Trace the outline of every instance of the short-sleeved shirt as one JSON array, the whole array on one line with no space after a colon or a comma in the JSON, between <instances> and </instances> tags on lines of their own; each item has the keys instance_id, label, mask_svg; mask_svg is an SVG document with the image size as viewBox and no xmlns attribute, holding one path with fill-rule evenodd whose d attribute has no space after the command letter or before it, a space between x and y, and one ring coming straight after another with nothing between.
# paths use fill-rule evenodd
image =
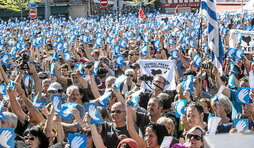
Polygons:
<instances>
[{"instance_id":1,"label":"short-sleeved shirt","mask_svg":"<svg viewBox=\"0 0 254 148\"><path fill-rule=\"evenodd\" d=\"M118 138L118 136L123 135L125 135L130 138L129 131L128 133L127 127L126 125L122 127L117 128L115 127L114 126L112 122L106 122L102 124L102 129L101 136L103 140L106 147L109 148L116 148L120 141Z\"/></svg>"}]
</instances>

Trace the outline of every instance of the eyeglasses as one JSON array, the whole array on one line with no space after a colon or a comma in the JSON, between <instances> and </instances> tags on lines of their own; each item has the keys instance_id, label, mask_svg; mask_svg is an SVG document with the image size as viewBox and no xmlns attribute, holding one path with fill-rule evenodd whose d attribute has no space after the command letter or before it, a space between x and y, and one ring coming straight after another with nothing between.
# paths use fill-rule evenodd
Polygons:
<instances>
[{"instance_id":1,"label":"eyeglasses","mask_svg":"<svg viewBox=\"0 0 254 148\"><path fill-rule=\"evenodd\" d=\"M59 92L57 91L55 91L51 90L47 92L50 93L54 93L52 94L57 93Z\"/></svg>"},{"instance_id":2,"label":"eyeglasses","mask_svg":"<svg viewBox=\"0 0 254 148\"><path fill-rule=\"evenodd\" d=\"M126 111L116 110L112 110L111 113L115 113L119 114L123 112L124 112Z\"/></svg>"},{"instance_id":3,"label":"eyeglasses","mask_svg":"<svg viewBox=\"0 0 254 148\"><path fill-rule=\"evenodd\" d=\"M29 139L30 140L32 141L36 139L35 138L34 136L30 137L26 136L24 138L25 141Z\"/></svg>"},{"instance_id":4,"label":"eyeglasses","mask_svg":"<svg viewBox=\"0 0 254 148\"><path fill-rule=\"evenodd\" d=\"M190 139L193 137L193 139L197 140L201 140L203 138L201 136L192 134L187 134L187 138Z\"/></svg>"},{"instance_id":5,"label":"eyeglasses","mask_svg":"<svg viewBox=\"0 0 254 148\"><path fill-rule=\"evenodd\" d=\"M130 56L134 56L134 54L129 54Z\"/></svg>"},{"instance_id":6,"label":"eyeglasses","mask_svg":"<svg viewBox=\"0 0 254 148\"><path fill-rule=\"evenodd\" d=\"M133 74L126 74L127 77L133 77Z\"/></svg>"}]
</instances>

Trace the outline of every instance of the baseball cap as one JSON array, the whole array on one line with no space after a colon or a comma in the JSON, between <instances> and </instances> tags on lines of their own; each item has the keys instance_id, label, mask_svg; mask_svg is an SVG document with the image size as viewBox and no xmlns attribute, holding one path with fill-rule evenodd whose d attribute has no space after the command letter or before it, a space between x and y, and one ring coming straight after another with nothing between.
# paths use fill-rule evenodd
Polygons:
<instances>
[{"instance_id":1,"label":"baseball cap","mask_svg":"<svg viewBox=\"0 0 254 148\"><path fill-rule=\"evenodd\" d=\"M130 68L139 68L141 66L137 63L134 63L130 65Z\"/></svg>"},{"instance_id":2,"label":"baseball cap","mask_svg":"<svg viewBox=\"0 0 254 148\"><path fill-rule=\"evenodd\" d=\"M196 76L196 72L193 70L188 70L183 73L185 75L191 75Z\"/></svg>"},{"instance_id":3,"label":"baseball cap","mask_svg":"<svg viewBox=\"0 0 254 148\"><path fill-rule=\"evenodd\" d=\"M51 83L47 91L58 91L63 89L60 83L56 82L52 82L54 83Z\"/></svg>"}]
</instances>

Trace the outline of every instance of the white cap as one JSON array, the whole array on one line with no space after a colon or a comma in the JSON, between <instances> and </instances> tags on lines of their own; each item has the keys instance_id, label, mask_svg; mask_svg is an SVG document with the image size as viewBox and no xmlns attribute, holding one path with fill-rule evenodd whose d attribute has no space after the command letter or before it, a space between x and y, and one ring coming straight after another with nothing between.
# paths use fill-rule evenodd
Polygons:
<instances>
[{"instance_id":1,"label":"white cap","mask_svg":"<svg viewBox=\"0 0 254 148\"><path fill-rule=\"evenodd\" d=\"M47 91L55 91L62 90L63 89L60 83L56 82L52 82L54 83L51 83Z\"/></svg>"}]
</instances>

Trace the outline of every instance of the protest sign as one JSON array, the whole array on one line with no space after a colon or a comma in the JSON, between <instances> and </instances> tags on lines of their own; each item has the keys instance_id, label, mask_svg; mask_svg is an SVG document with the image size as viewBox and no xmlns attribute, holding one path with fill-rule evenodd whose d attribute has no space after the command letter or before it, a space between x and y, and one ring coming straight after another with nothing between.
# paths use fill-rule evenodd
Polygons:
<instances>
[{"instance_id":1,"label":"protest sign","mask_svg":"<svg viewBox=\"0 0 254 148\"><path fill-rule=\"evenodd\" d=\"M171 60L140 60L139 63L140 65L142 78L146 78L146 80L143 80L141 87L145 89L151 90L152 84L152 80L154 76L158 74L162 74L166 79L166 85L164 89L165 90L174 90L176 87L175 78L175 69L174 71L175 62Z\"/></svg>"},{"instance_id":2,"label":"protest sign","mask_svg":"<svg viewBox=\"0 0 254 148\"><path fill-rule=\"evenodd\" d=\"M239 43L242 47L242 50L243 48L245 54L248 53L246 54L254 53L254 31L249 31L239 30L231 29L230 31L229 44L230 48L236 48Z\"/></svg>"}]
</instances>

